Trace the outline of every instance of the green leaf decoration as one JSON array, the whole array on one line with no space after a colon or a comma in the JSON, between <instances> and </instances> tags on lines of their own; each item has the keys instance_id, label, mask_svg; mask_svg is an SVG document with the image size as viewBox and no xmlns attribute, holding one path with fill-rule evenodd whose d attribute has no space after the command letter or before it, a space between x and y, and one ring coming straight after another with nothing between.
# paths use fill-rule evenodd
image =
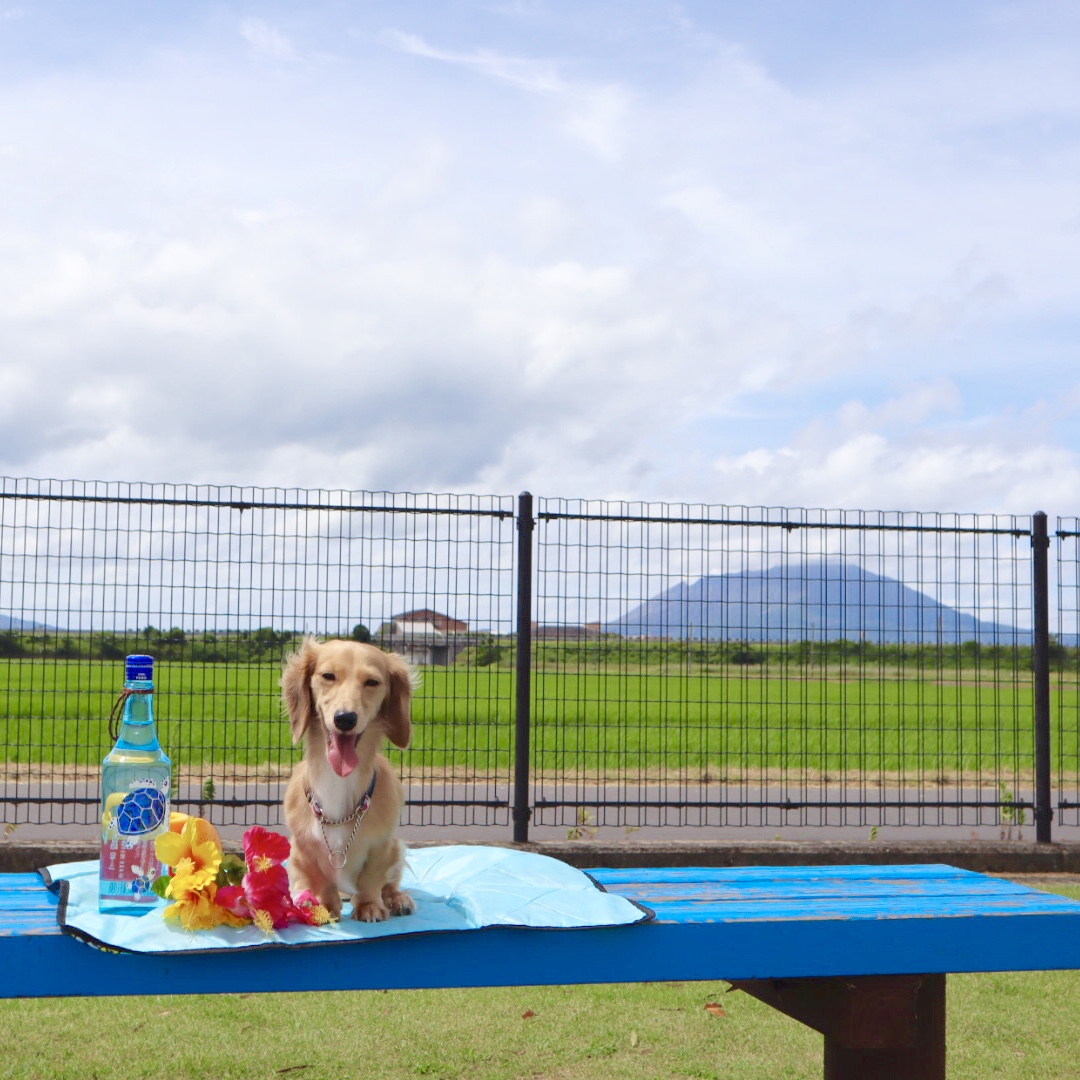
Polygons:
<instances>
[{"instance_id":1,"label":"green leaf decoration","mask_svg":"<svg viewBox=\"0 0 1080 1080\"><path fill-rule=\"evenodd\" d=\"M244 859L237 854L227 853L223 856L217 879L218 886L237 886L241 885L248 868Z\"/></svg>"}]
</instances>

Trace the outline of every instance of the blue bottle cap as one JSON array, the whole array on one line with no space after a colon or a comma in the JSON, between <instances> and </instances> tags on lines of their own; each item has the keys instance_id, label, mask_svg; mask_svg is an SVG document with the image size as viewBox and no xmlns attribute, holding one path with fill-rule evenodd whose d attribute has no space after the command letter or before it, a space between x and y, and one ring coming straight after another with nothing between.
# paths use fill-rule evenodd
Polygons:
<instances>
[{"instance_id":1,"label":"blue bottle cap","mask_svg":"<svg viewBox=\"0 0 1080 1080\"><path fill-rule=\"evenodd\" d=\"M125 681L153 681L154 657L147 655L130 655L126 658L125 675Z\"/></svg>"}]
</instances>

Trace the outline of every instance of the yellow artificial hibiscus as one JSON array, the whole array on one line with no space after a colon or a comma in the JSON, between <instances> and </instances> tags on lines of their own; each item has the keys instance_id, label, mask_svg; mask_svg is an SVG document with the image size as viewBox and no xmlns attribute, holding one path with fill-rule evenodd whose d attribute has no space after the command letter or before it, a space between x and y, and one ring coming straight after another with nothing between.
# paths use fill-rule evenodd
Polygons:
<instances>
[{"instance_id":1,"label":"yellow artificial hibiscus","mask_svg":"<svg viewBox=\"0 0 1080 1080\"><path fill-rule=\"evenodd\" d=\"M186 930L208 929L221 925L240 926L245 925L246 921L215 903L218 888L215 878L206 879L205 869L197 869L191 859L183 858L179 862L166 889L166 898L175 901L162 912L165 919L178 920Z\"/></svg>"},{"instance_id":2,"label":"yellow artificial hibiscus","mask_svg":"<svg viewBox=\"0 0 1080 1080\"><path fill-rule=\"evenodd\" d=\"M159 860L173 870L163 895L174 902L163 910L164 918L179 921L186 930L208 929L222 924L243 925L244 921L215 903L218 889L217 877L224 857L216 830L202 818L173 816L172 829L156 838L155 852Z\"/></svg>"},{"instance_id":3,"label":"yellow artificial hibiscus","mask_svg":"<svg viewBox=\"0 0 1080 1080\"><path fill-rule=\"evenodd\" d=\"M179 832L170 831L158 836L155 842L155 852L161 862L177 871L182 863L188 864L190 874L194 879L194 887L198 888L206 884L215 882L221 865L223 854L220 844L216 840L216 830L213 838L207 838L204 830L200 828L201 818L188 817Z\"/></svg>"},{"instance_id":4,"label":"yellow artificial hibiscus","mask_svg":"<svg viewBox=\"0 0 1080 1080\"><path fill-rule=\"evenodd\" d=\"M187 822L194 819L195 823L196 836L199 842L211 840L223 849L224 847L218 832L211 822L203 818L177 811L172 811L170 815L170 831L180 833Z\"/></svg>"}]
</instances>

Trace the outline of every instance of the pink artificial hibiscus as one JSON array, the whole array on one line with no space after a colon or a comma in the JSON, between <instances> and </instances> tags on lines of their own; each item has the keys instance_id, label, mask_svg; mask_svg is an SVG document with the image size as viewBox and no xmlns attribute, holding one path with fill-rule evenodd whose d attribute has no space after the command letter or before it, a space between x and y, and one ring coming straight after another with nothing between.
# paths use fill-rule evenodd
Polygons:
<instances>
[{"instance_id":1,"label":"pink artificial hibiscus","mask_svg":"<svg viewBox=\"0 0 1080 1080\"><path fill-rule=\"evenodd\" d=\"M294 922L320 926L331 920L329 912L308 889L302 892L295 902L291 896L288 875L283 864L290 854L289 838L254 825L244 834L243 843L248 869L241 886L224 886L217 891L217 903L235 915L247 917L267 934L273 929L282 929Z\"/></svg>"}]
</instances>

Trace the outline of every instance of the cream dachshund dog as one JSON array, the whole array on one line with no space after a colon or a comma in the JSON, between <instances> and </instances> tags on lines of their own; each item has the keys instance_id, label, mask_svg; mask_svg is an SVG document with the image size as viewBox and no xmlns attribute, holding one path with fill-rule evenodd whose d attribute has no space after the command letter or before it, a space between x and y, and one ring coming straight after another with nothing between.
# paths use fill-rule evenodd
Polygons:
<instances>
[{"instance_id":1,"label":"cream dachshund dog","mask_svg":"<svg viewBox=\"0 0 1080 1080\"><path fill-rule=\"evenodd\" d=\"M414 911L414 901L399 887L406 852L395 834L404 801L403 787L382 751L384 737L404 749L411 737L410 703L414 684L414 672L404 659L369 645L346 640L319 641L309 637L286 661L281 680L282 697L290 721L294 743L304 742L304 759L294 767L284 800L286 822L293 841L289 869L293 889L310 888L334 917L340 916L343 895L351 897L355 919L373 922Z\"/></svg>"}]
</instances>

